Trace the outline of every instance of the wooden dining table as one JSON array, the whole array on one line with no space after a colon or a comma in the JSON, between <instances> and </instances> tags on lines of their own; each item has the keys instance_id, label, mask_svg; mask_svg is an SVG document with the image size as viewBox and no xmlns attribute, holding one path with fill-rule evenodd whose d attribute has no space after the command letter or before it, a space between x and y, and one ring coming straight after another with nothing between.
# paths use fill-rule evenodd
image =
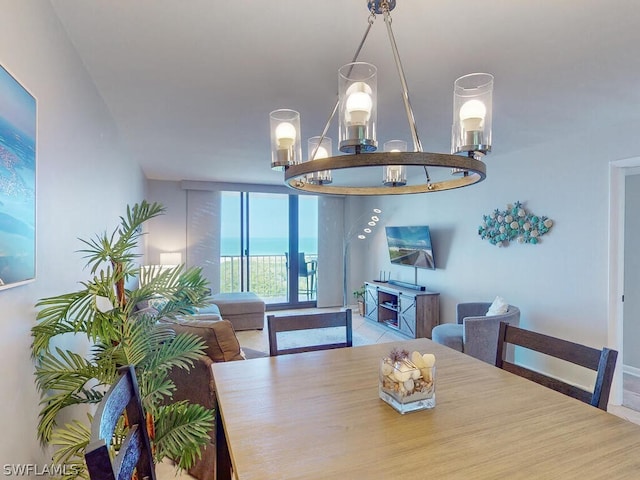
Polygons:
<instances>
[{"instance_id":1,"label":"wooden dining table","mask_svg":"<svg viewBox=\"0 0 640 480\"><path fill-rule=\"evenodd\" d=\"M213 370L218 400L218 479L250 480L319 479L361 480L390 479L408 480L415 479L640 479L640 426L426 339L405 341L215 364ZM378 397L378 363L394 347L436 355L436 407L402 415Z\"/></svg>"}]
</instances>

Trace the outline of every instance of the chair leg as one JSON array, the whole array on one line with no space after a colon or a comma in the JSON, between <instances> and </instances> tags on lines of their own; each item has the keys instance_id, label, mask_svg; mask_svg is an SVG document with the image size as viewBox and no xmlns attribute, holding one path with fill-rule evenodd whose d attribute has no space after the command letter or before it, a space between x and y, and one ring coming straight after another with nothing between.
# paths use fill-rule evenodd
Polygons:
<instances>
[{"instance_id":1,"label":"chair leg","mask_svg":"<svg viewBox=\"0 0 640 480\"><path fill-rule=\"evenodd\" d=\"M313 300L316 296L316 289L315 274L312 274L311 277L310 281L311 285L310 289L311 293L311 297Z\"/></svg>"}]
</instances>

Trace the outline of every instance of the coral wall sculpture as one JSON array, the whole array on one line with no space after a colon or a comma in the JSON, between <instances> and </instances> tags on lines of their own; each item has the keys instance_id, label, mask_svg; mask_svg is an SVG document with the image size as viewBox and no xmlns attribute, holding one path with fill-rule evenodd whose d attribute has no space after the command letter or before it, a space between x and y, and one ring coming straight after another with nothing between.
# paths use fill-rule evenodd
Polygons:
<instances>
[{"instance_id":1,"label":"coral wall sculpture","mask_svg":"<svg viewBox=\"0 0 640 480\"><path fill-rule=\"evenodd\" d=\"M491 244L499 246L508 246L510 242L516 240L520 243L536 244L540 243L542 236L549 232L554 222L546 216L538 216L531 213L527 212L521 202L517 201L513 205L508 204L506 210L501 211L497 209L489 215L483 215L483 223L479 226L478 233L481 238L489 241Z\"/></svg>"}]
</instances>

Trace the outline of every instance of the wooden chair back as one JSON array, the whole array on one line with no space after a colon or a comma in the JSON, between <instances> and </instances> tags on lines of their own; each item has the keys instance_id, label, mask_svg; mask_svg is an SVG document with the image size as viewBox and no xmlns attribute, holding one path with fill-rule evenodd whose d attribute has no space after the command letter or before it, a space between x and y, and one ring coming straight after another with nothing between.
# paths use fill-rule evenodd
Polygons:
<instances>
[{"instance_id":1,"label":"wooden chair back","mask_svg":"<svg viewBox=\"0 0 640 480\"><path fill-rule=\"evenodd\" d=\"M606 411L612 381L618 352L607 348L601 350L517 327L501 321L500 327L495 366L538 383ZM506 348L508 344L519 346L557 358L587 368L596 372L596 379L593 391L588 391L557 379L506 360Z\"/></svg>"},{"instance_id":2,"label":"wooden chair back","mask_svg":"<svg viewBox=\"0 0 640 480\"><path fill-rule=\"evenodd\" d=\"M85 458L90 480L130 480L136 470L138 480L148 479L152 480L156 479L151 447L134 368L133 366L125 366L120 369L120 375L118 379L111 387L102 399L92 422L91 431L91 440L85 451ZM129 430L117 453L112 459L110 452L114 432L118 421L125 411Z\"/></svg>"},{"instance_id":3,"label":"wooden chair back","mask_svg":"<svg viewBox=\"0 0 640 480\"><path fill-rule=\"evenodd\" d=\"M301 315L281 316L269 315L267 317L269 340L270 356L336 348L348 347L352 347L352 312L350 308L343 311L318 313ZM306 330L331 328L333 327L345 327L345 341L343 342L308 345L290 348L280 349L278 345L277 333L284 332Z\"/></svg>"}]
</instances>

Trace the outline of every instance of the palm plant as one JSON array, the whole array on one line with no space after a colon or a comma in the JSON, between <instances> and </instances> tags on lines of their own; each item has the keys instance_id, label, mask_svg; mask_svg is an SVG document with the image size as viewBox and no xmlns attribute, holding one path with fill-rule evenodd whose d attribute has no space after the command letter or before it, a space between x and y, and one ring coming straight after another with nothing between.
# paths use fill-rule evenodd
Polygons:
<instances>
[{"instance_id":1,"label":"palm plant","mask_svg":"<svg viewBox=\"0 0 640 480\"><path fill-rule=\"evenodd\" d=\"M59 426L61 415L79 407L98 403L109 385L116 379L118 366L131 364L135 366L153 445L156 461L169 457L176 460L181 468L189 468L199 456L201 447L206 444L213 424L213 413L202 406L185 402L170 402L175 386L168 375L172 368L189 369L204 352L204 343L194 334L178 334L158 320L193 313L194 308L205 306L209 287L199 268L186 269L182 267L140 269L135 262L143 223L165 212L160 204L143 202L127 208L126 217L120 217L120 225L109 236L106 232L89 240L81 240L85 246L83 250L91 276L78 291L38 300L37 324L32 329L32 355L35 361L36 382L42 397L37 434L42 444L54 446L53 461L68 466L64 471L66 478L86 477L83 452L89 441L91 414L82 421L77 418ZM62 335L84 336L89 342L88 354L55 346ZM154 300L158 302L157 308L140 309L135 306ZM131 290L128 286L136 275L140 275L140 287Z\"/></svg>"}]
</instances>

